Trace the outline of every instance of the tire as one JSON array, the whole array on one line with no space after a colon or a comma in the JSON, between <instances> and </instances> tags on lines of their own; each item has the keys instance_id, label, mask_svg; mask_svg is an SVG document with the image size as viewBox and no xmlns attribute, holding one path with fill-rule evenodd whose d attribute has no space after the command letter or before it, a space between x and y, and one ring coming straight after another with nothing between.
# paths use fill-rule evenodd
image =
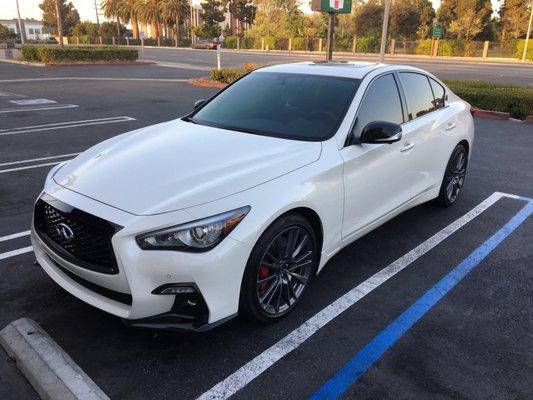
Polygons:
<instances>
[{"instance_id":1,"label":"tire","mask_svg":"<svg viewBox=\"0 0 533 400\"><path fill-rule=\"evenodd\" d=\"M241 288L239 314L251 321L265 323L277 320L289 313L297 304L310 284L316 273L318 261L318 250L316 235L310 223L303 217L297 214L289 214L281 217L269 226L256 243L249 258L245 271Z\"/></svg>"},{"instance_id":2,"label":"tire","mask_svg":"<svg viewBox=\"0 0 533 400\"><path fill-rule=\"evenodd\" d=\"M439 194L436 200L438 204L444 207L448 207L454 204L460 193L464 184L468 162L468 153L466 149L463 145L458 145L453 151L447 164Z\"/></svg>"}]
</instances>

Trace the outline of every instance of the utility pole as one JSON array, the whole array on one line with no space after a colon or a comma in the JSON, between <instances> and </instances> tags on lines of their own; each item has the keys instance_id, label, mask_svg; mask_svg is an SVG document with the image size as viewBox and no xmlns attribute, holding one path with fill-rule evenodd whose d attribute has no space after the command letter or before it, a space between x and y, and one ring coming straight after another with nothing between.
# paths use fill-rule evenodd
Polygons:
<instances>
[{"instance_id":1,"label":"utility pole","mask_svg":"<svg viewBox=\"0 0 533 400\"><path fill-rule=\"evenodd\" d=\"M390 11L391 0L384 0L386 1L385 6L384 17L382 29L381 45L380 50L380 54L379 61L381 64L384 60L385 51L387 38L387 34L388 26Z\"/></svg>"},{"instance_id":2,"label":"utility pole","mask_svg":"<svg viewBox=\"0 0 533 400\"><path fill-rule=\"evenodd\" d=\"M62 26L61 15L60 11L59 0L55 0L56 17L57 21L57 27L59 38L59 43L62 48L63 46L63 39Z\"/></svg>"},{"instance_id":3,"label":"utility pole","mask_svg":"<svg viewBox=\"0 0 533 400\"><path fill-rule=\"evenodd\" d=\"M533 17L533 0L530 4L531 9L530 16L527 33L525 43L523 52L522 57L522 61L525 62L527 52L531 29Z\"/></svg>"},{"instance_id":4,"label":"utility pole","mask_svg":"<svg viewBox=\"0 0 533 400\"><path fill-rule=\"evenodd\" d=\"M94 4L96 15L97 31L99 31L100 25L99 21L99 17L97 1L98 0L94 0Z\"/></svg>"},{"instance_id":5,"label":"utility pole","mask_svg":"<svg viewBox=\"0 0 533 400\"><path fill-rule=\"evenodd\" d=\"M25 28L22 24L20 13L18 0L16 0L17 12L18 16L18 20L20 33L21 43L24 44L25 42Z\"/></svg>"}]
</instances>

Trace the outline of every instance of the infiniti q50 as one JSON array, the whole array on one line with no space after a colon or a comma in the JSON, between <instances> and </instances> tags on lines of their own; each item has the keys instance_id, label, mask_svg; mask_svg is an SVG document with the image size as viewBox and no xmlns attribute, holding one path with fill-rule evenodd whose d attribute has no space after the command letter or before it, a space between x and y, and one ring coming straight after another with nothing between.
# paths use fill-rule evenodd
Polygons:
<instances>
[{"instance_id":1,"label":"infiniti q50","mask_svg":"<svg viewBox=\"0 0 533 400\"><path fill-rule=\"evenodd\" d=\"M286 315L298 304L314 277L337 251L405 210L431 200L443 206L453 205L462 190L475 132L469 106L436 77L417 68L370 63L322 63L307 62L262 68L245 76L207 100L198 101L190 115L123 134L103 142L51 170L35 206L31 237L37 261L56 283L85 302L121 318L131 326L205 331L239 314L255 321L268 322Z\"/></svg>"}]
</instances>

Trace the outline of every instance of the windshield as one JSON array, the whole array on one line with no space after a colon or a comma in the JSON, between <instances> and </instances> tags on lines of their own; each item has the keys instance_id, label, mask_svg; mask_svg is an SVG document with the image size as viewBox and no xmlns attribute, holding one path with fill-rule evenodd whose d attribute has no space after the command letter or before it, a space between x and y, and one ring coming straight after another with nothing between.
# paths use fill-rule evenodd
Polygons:
<instances>
[{"instance_id":1,"label":"windshield","mask_svg":"<svg viewBox=\"0 0 533 400\"><path fill-rule=\"evenodd\" d=\"M327 139L335 133L359 85L360 80L342 77L266 72L255 72L244 77L222 92L188 119L193 122L220 128L291 139L316 141Z\"/></svg>"}]
</instances>

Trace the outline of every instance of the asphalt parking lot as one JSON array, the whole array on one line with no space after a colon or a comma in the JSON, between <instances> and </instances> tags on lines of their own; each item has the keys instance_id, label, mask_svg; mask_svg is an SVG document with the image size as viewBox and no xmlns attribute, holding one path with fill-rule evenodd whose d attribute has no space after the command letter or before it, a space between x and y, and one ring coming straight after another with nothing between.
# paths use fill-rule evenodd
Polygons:
<instances>
[{"instance_id":1,"label":"asphalt parking lot","mask_svg":"<svg viewBox=\"0 0 533 400\"><path fill-rule=\"evenodd\" d=\"M457 204L447 210L428 203L406 212L341 251L327 265L291 315L273 325L257 327L237 318L204 335L131 329L118 319L78 300L57 286L33 261L28 234L33 203L52 164L65 160L101 141L136 128L173 119L190 111L195 100L212 96L216 89L193 87L185 79L205 75L205 71L155 66L115 67L66 67L41 69L0 63L0 328L20 317L34 318L111 399L194 398L289 399L313 398L404 399L523 399L533 396L531 350L533 343L532 309L533 219L524 214L533 196L533 124L477 119L475 144L464 190ZM36 393L15 377L18 373L1 353L0 399L36 398ZM442 279L468 266L465 277L445 287ZM441 294L432 306L425 295L436 291ZM411 312L421 299L423 312ZM517 215L525 220L516 225Z\"/></svg>"}]
</instances>

